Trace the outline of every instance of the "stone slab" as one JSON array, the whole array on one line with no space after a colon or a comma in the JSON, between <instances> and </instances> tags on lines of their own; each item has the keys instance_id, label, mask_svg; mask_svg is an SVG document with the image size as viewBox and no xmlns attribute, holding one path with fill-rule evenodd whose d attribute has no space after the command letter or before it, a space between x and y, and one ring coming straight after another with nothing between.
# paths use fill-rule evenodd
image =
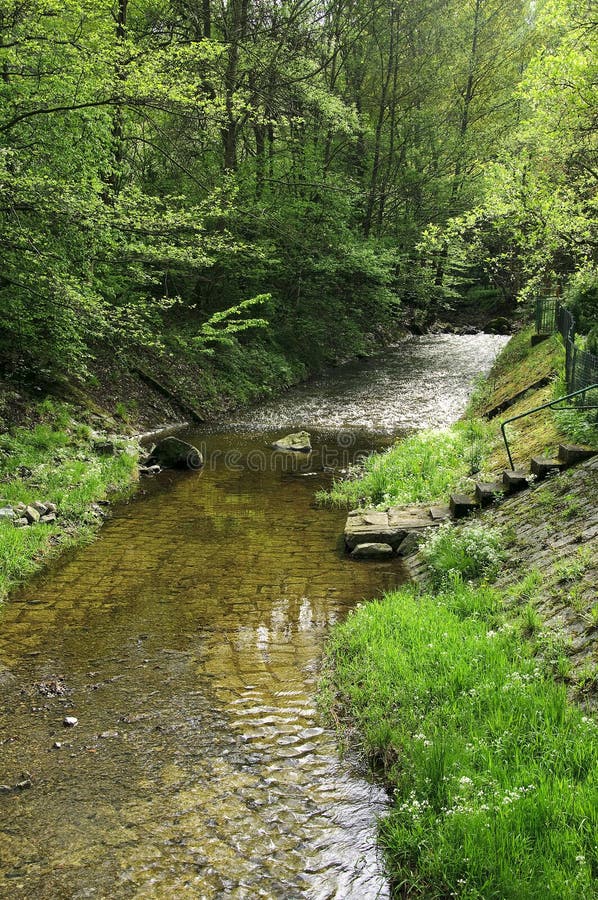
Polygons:
<instances>
[{"instance_id":1,"label":"stone slab","mask_svg":"<svg viewBox=\"0 0 598 900\"><path fill-rule=\"evenodd\" d=\"M360 560L378 559L386 559L392 557L394 553L392 546L386 543L367 543L358 545L352 550L351 557Z\"/></svg>"},{"instance_id":2,"label":"stone slab","mask_svg":"<svg viewBox=\"0 0 598 900\"><path fill-rule=\"evenodd\" d=\"M456 519L465 517L477 509L478 509L478 503L474 497L462 494L452 494L450 498L450 508L453 515Z\"/></svg>"},{"instance_id":3,"label":"stone slab","mask_svg":"<svg viewBox=\"0 0 598 900\"><path fill-rule=\"evenodd\" d=\"M386 543L395 548L400 544L407 534L406 530L389 527L360 525L354 526L349 522L345 530L345 541L348 548L352 551L358 544L373 543Z\"/></svg>"},{"instance_id":4,"label":"stone slab","mask_svg":"<svg viewBox=\"0 0 598 900\"><path fill-rule=\"evenodd\" d=\"M385 511L375 511L371 512L365 512L362 516L363 524L375 526L383 526L385 527L389 525L389 514Z\"/></svg>"},{"instance_id":5,"label":"stone slab","mask_svg":"<svg viewBox=\"0 0 598 900\"><path fill-rule=\"evenodd\" d=\"M530 464L531 473L536 476L538 480L542 480L551 474L557 473L566 465L563 461L558 459L539 456L532 456Z\"/></svg>"},{"instance_id":6,"label":"stone slab","mask_svg":"<svg viewBox=\"0 0 598 900\"><path fill-rule=\"evenodd\" d=\"M597 454L596 451L578 445L566 444L559 444L558 456L561 461L567 465L571 465L588 459Z\"/></svg>"},{"instance_id":7,"label":"stone slab","mask_svg":"<svg viewBox=\"0 0 598 900\"><path fill-rule=\"evenodd\" d=\"M450 506L446 505L442 505L438 506L432 506L429 511L430 516L434 522L445 521L451 518L451 513Z\"/></svg>"},{"instance_id":8,"label":"stone slab","mask_svg":"<svg viewBox=\"0 0 598 900\"><path fill-rule=\"evenodd\" d=\"M498 482L476 482L475 491L476 500L482 507L490 505L498 497L503 494L504 490L503 484Z\"/></svg>"},{"instance_id":9,"label":"stone slab","mask_svg":"<svg viewBox=\"0 0 598 900\"><path fill-rule=\"evenodd\" d=\"M521 470L513 470L505 469L503 472L503 485L509 494L525 489L529 485L526 473Z\"/></svg>"}]
</instances>

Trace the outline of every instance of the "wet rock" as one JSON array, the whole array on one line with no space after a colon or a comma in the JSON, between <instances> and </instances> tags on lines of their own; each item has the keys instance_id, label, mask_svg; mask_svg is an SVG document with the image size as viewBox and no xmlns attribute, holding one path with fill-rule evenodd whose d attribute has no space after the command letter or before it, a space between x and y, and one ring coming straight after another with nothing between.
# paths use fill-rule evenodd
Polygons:
<instances>
[{"instance_id":1,"label":"wet rock","mask_svg":"<svg viewBox=\"0 0 598 900\"><path fill-rule=\"evenodd\" d=\"M381 559L386 559L393 556L393 549L388 543L364 543L356 546L351 553L351 557L358 560Z\"/></svg>"},{"instance_id":2,"label":"wet rock","mask_svg":"<svg viewBox=\"0 0 598 900\"><path fill-rule=\"evenodd\" d=\"M293 433L279 439L272 444L273 449L296 452L311 452L311 443L310 436L306 431Z\"/></svg>"},{"instance_id":3,"label":"wet rock","mask_svg":"<svg viewBox=\"0 0 598 900\"><path fill-rule=\"evenodd\" d=\"M153 477L161 472L161 467L157 464L153 464L155 465L145 466L141 465L138 467L139 475L146 477Z\"/></svg>"},{"instance_id":4,"label":"wet rock","mask_svg":"<svg viewBox=\"0 0 598 900\"><path fill-rule=\"evenodd\" d=\"M203 466L203 457L199 450L191 444L174 437L167 437L157 444L146 461L146 467L157 465L163 468L179 468L198 469Z\"/></svg>"},{"instance_id":5,"label":"wet rock","mask_svg":"<svg viewBox=\"0 0 598 900\"><path fill-rule=\"evenodd\" d=\"M35 507L31 506L27 506L25 509L24 516L31 525L40 521L41 516L39 511Z\"/></svg>"},{"instance_id":6,"label":"wet rock","mask_svg":"<svg viewBox=\"0 0 598 900\"><path fill-rule=\"evenodd\" d=\"M74 727L78 724L78 720L76 717L72 716L65 716L63 720L63 725L66 727Z\"/></svg>"},{"instance_id":7,"label":"wet rock","mask_svg":"<svg viewBox=\"0 0 598 900\"><path fill-rule=\"evenodd\" d=\"M512 329L511 324L507 318L503 317L497 317L487 322L485 329L486 332L492 334L506 335L511 333Z\"/></svg>"}]
</instances>

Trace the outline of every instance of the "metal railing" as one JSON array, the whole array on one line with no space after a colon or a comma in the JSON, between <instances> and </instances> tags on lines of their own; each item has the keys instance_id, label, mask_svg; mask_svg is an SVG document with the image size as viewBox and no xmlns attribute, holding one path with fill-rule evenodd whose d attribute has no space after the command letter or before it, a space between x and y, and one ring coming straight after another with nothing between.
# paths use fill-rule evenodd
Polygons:
<instances>
[{"instance_id":1,"label":"metal railing","mask_svg":"<svg viewBox=\"0 0 598 900\"><path fill-rule=\"evenodd\" d=\"M536 333L541 334L549 334L557 332L561 335L564 344L566 357L565 366L566 385L569 392L574 395L579 396L583 389L589 389L598 382L598 356L576 346L576 324L574 316L556 297L547 297L536 300Z\"/></svg>"},{"instance_id":2,"label":"metal railing","mask_svg":"<svg viewBox=\"0 0 598 900\"><path fill-rule=\"evenodd\" d=\"M594 383L572 392L554 400L550 401L507 419L501 423L501 432L506 449L511 469L515 469L505 429L508 424L533 414L534 413L547 408L554 408L563 401L569 400L593 390L598 390L598 383ZM559 407L560 410L598 409L598 404L593 404L589 405L580 405Z\"/></svg>"}]
</instances>

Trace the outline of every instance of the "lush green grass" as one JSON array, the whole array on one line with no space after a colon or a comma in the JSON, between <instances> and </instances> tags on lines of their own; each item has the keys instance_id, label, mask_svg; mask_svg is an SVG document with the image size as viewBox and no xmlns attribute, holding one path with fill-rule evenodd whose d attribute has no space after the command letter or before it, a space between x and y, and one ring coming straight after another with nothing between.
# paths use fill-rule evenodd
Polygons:
<instances>
[{"instance_id":1,"label":"lush green grass","mask_svg":"<svg viewBox=\"0 0 598 900\"><path fill-rule=\"evenodd\" d=\"M435 587L443 587L452 582L455 577L469 579L485 577L490 579L498 573L502 557L502 548L503 540L501 532L495 529L491 530L475 523L468 524L457 529L452 523L446 523L436 530L420 549L429 569L431 580Z\"/></svg>"},{"instance_id":2,"label":"lush green grass","mask_svg":"<svg viewBox=\"0 0 598 900\"><path fill-rule=\"evenodd\" d=\"M20 428L0 435L0 506L22 503L29 504L36 500L54 502L58 508L59 518L56 524L37 524L17 530L9 520L0 520L0 600L18 582L35 570L44 558L58 547L82 538L99 522L92 504L128 487L132 481L137 459L135 448L123 442L117 443L116 455L98 456L94 451L89 428L73 421L67 407L50 405L39 408L43 420L30 429Z\"/></svg>"},{"instance_id":3,"label":"lush green grass","mask_svg":"<svg viewBox=\"0 0 598 900\"><path fill-rule=\"evenodd\" d=\"M401 441L384 453L372 455L365 460L361 472L348 480L335 482L329 492L321 491L316 495L319 502L349 507L361 505L400 504L433 501L447 498L448 492L456 486L460 480L477 471L482 467L488 444L488 427L481 420L469 419L445 431L430 430L417 433Z\"/></svg>"},{"instance_id":4,"label":"lush green grass","mask_svg":"<svg viewBox=\"0 0 598 900\"><path fill-rule=\"evenodd\" d=\"M492 587L470 585L455 577L450 587L433 597L408 588L361 607L336 629L329 645L323 695L336 716L353 724L367 753L383 770L394 797L392 810L380 825L380 839L397 896L492 898L574 900L594 897L598 874L598 731L595 722L567 703L564 686L556 683L532 655L532 644L523 640L520 629L500 623L500 600Z\"/></svg>"}]
</instances>

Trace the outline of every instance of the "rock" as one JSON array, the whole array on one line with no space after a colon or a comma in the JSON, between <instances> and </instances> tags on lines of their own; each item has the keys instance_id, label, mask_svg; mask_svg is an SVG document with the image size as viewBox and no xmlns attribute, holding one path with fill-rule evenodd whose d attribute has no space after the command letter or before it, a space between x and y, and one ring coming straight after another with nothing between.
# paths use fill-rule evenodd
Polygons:
<instances>
[{"instance_id":1,"label":"rock","mask_svg":"<svg viewBox=\"0 0 598 900\"><path fill-rule=\"evenodd\" d=\"M36 511L40 513L40 516L44 516L48 511L47 506L39 501L35 501L32 506Z\"/></svg>"},{"instance_id":2,"label":"rock","mask_svg":"<svg viewBox=\"0 0 598 900\"><path fill-rule=\"evenodd\" d=\"M32 506L27 506L24 513L24 516L30 524L36 523L40 521L41 516L39 511Z\"/></svg>"},{"instance_id":3,"label":"rock","mask_svg":"<svg viewBox=\"0 0 598 900\"><path fill-rule=\"evenodd\" d=\"M57 513L57 505L51 502L47 502L45 503L46 509L48 514L53 513Z\"/></svg>"},{"instance_id":4,"label":"rock","mask_svg":"<svg viewBox=\"0 0 598 900\"><path fill-rule=\"evenodd\" d=\"M406 536L397 549L397 554L402 557L408 556L414 553L418 550L421 540L423 532L419 531L420 532L411 532Z\"/></svg>"},{"instance_id":5,"label":"rock","mask_svg":"<svg viewBox=\"0 0 598 900\"><path fill-rule=\"evenodd\" d=\"M112 731L108 730L101 733L100 733L99 737L103 739L109 739L118 738L120 734L116 731Z\"/></svg>"},{"instance_id":6,"label":"rock","mask_svg":"<svg viewBox=\"0 0 598 900\"><path fill-rule=\"evenodd\" d=\"M94 440L92 443L93 450L96 454L105 456L114 455L115 451L115 445L112 441L104 440Z\"/></svg>"},{"instance_id":7,"label":"rock","mask_svg":"<svg viewBox=\"0 0 598 900\"><path fill-rule=\"evenodd\" d=\"M429 513L431 517L434 522L442 522L447 520L451 518L450 506L446 505L438 505L430 507Z\"/></svg>"},{"instance_id":8,"label":"rock","mask_svg":"<svg viewBox=\"0 0 598 900\"><path fill-rule=\"evenodd\" d=\"M49 524L56 521L57 517L55 513L49 513L41 516L40 522L45 524Z\"/></svg>"},{"instance_id":9,"label":"rock","mask_svg":"<svg viewBox=\"0 0 598 900\"><path fill-rule=\"evenodd\" d=\"M359 520L348 520L345 530L345 541L348 548L352 550L360 544L381 543L387 544L394 548L398 546L406 537L407 531L400 528L395 528L388 526L371 526L365 525Z\"/></svg>"},{"instance_id":10,"label":"rock","mask_svg":"<svg viewBox=\"0 0 598 900\"><path fill-rule=\"evenodd\" d=\"M0 519L13 519L16 514L14 510L10 507L4 507L0 509Z\"/></svg>"},{"instance_id":11,"label":"rock","mask_svg":"<svg viewBox=\"0 0 598 900\"><path fill-rule=\"evenodd\" d=\"M61 749L62 745L62 743L58 741L55 741L53 745L53 749Z\"/></svg>"},{"instance_id":12,"label":"rock","mask_svg":"<svg viewBox=\"0 0 598 900\"><path fill-rule=\"evenodd\" d=\"M13 519L13 525L18 528L27 527L29 524L29 520L24 517L20 517L16 519Z\"/></svg>"},{"instance_id":13,"label":"rock","mask_svg":"<svg viewBox=\"0 0 598 900\"><path fill-rule=\"evenodd\" d=\"M487 322L485 328L486 333L504 335L510 334L512 329L511 324L507 318L503 317L497 317Z\"/></svg>"},{"instance_id":14,"label":"rock","mask_svg":"<svg viewBox=\"0 0 598 900\"><path fill-rule=\"evenodd\" d=\"M275 441L272 445L273 449L296 452L312 452L310 436L306 431L296 433L290 434Z\"/></svg>"},{"instance_id":15,"label":"rock","mask_svg":"<svg viewBox=\"0 0 598 900\"><path fill-rule=\"evenodd\" d=\"M65 716L63 720L63 725L66 727L73 727L77 725L78 724L78 720L76 717L72 716Z\"/></svg>"},{"instance_id":16,"label":"rock","mask_svg":"<svg viewBox=\"0 0 598 900\"><path fill-rule=\"evenodd\" d=\"M351 553L351 557L358 560L379 559L386 559L393 556L393 549L388 543L364 543L356 546Z\"/></svg>"},{"instance_id":17,"label":"rock","mask_svg":"<svg viewBox=\"0 0 598 900\"><path fill-rule=\"evenodd\" d=\"M171 436L160 441L152 451L150 456L146 462L147 467L157 465L163 468L181 468L198 469L203 466L203 457L197 448L186 442Z\"/></svg>"},{"instance_id":18,"label":"rock","mask_svg":"<svg viewBox=\"0 0 598 900\"><path fill-rule=\"evenodd\" d=\"M161 472L161 466L156 464L154 465L146 466L140 465L138 468L139 474L140 476L149 477L155 476Z\"/></svg>"}]
</instances>

